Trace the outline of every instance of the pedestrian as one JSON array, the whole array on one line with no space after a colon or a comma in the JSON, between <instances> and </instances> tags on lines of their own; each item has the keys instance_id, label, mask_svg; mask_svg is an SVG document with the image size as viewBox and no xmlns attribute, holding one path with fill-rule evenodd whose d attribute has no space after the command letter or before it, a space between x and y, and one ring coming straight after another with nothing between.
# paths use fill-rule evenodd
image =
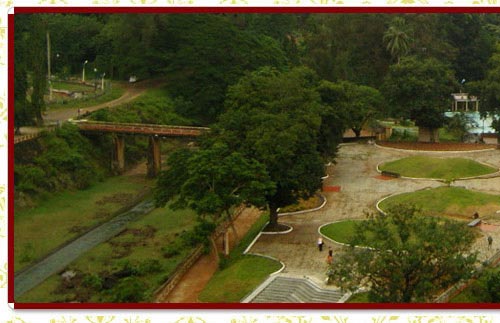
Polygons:
<instances>
[{"instance_id":1,"label":"pedestrian","mask_svg":"<svg viewBox=\"0 0 500 323\"><path fill-rule=\"evenodd\" d=\"M323 245L324 244L323 241L322 237L320 236L317 241L318 249L320 251L322 251Z\"/></svg>"},{"instance_id":2,"label":"pedestrian","mask_svg":"<svg viewBox=\"0 0 500 323\"><path fill-rule=\"evenodd\" d=\"M327 259L328 266L329 265L331 265L333 261L333 252L331 248L329 248Z\"/></svg>"},{"instance_id":3,"label":"pedestrian","mask_svg":"<svg viewBox=\"0 0 500 323\"><path fill-rule=\"evenodd\" d=\"M489 235L487 239L488 241L488 249L491 249L493 238L490 236Z\"/></svg>"}]
</instances>

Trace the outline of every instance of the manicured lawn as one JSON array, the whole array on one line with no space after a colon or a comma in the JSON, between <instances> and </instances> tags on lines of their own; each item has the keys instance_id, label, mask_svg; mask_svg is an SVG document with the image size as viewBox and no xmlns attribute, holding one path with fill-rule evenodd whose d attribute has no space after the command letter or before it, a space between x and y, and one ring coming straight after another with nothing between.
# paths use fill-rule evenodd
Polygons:
<instances>
[{"instance_id":1,"label":"manicured lawn","mask_svg":"<svg viewBox=\"0 0 500 323\"><path fill-rule=\"evenodd\" d=\"M401 194L393 196L381 202L379 206L382 210L386 210L390 205L401 204L414 204L420 207L424 215L440 216L441 215L470 220L472 215L477 211L481 218L485 219L491 216L494 216L496 211L500 209L500 196L467 190L463 188L453 187L440 187L438 188L421 190L414 192Z\"/></svg>"},{"instance_id":2,"label":"manicured lawn","mask_svg":"<svg viewBox=\"0 0 500 323\"><path fill-rule=\"evenodd\" d=\"M369 303L369 292L360 292L362 293L357 293L352 295L346 302L347 303Z\"/></svg>"},{"instance_id":3,"label":"manicured lawn","mask_svg":"<svg viewBox=\"0 0 500 323\"><path fill-rule=\"evenodd\" d=\"M380 170L394 172L401 174L403 176L421 178L435 178L449 180L461 178L477 176L496 172L497 169L484 165L469 159L459 158L439 158L417 155L385 163L379 166Z\"/></svg>"},{"instance_id":4,"label":"manicured lawn","mask_svg":"<svg viewBox=\"0 0 500 323\"><path fill-rule=\"evenodd\" d=\"M140 301L152 301L153 292L164 282L176 267L193 248L186 245L177 255L165 257L162 248L180 238L181 233L192 228L196 221L196 215L191 210L179 210L173 211L167 208L159 208L129 224L126 230L109 241L98 246L86 253L69 266L68 270L73 270L79 274L73 279L78 282L74 288L68 288L59 275L55 274L38 286L24 294L16 302L68 302L76 300L87 302L113 302L120 289L116 289L121 279L129 278L138 281L140 288L130 290L141 295ZM114 285L109 283L115 279Z\"/></svg>"},{"instance_id":5,"label":"manicured lawn","mask_svg":"<svg viewBox=\"0 0 500 323\"><path fill-rule=\"evenodd\" d=\"M279 262L266 258L258 256L246 255L231 264L223 270L216 273L199 296L200 301L204 302L229 303L238 302L253 290L260 284L272 273L280 269L281 265Z\"/></svg>"},{"instance_id":6,"label":"manicured lawn","mask_svg":"<svg viewBox=\"0 0 500 323\"><path fill-rule=\"evenodd\" d=\"M350 238L354 235L355 231L355 225L360 221L350 220L335 222L322 227L320 231L321 233L329 238L333 239L335 241L342 243L348 243Z\"/></svg>"},{"instance_id":7,"label":"manicured lawn","mask_svg":"<svg viewBox=\"0 0 500 323\"><path fill-rule=\"evenodd\" d=\"M80 235L91 227L109 220L115 212L132 202L150 187L153 182L145 179L144 175L112 177L85 190L60 193L41 201L36 208L16 211L14 218L14 264L16 272L34 261L42 257L60 245Z\"/></svg>"},{"instance_id":8,"label":"manicured lawn","mask_svg":"<svg viewBox=\"0 0 500 323\"><path fill-rule=\"evenodd\" d=\"M203 302L222 303L238 302L253 290L267 278L271 273L275 272L281 268L281 263L264 257L249 255L243 255L243 252L254 239L264 226L269 219L267 214L261 216L253 225L237 246L231 252L229 257L225 262L226 264L223 270L218 270L198 297Z\"/></svg>"}]
</instances>

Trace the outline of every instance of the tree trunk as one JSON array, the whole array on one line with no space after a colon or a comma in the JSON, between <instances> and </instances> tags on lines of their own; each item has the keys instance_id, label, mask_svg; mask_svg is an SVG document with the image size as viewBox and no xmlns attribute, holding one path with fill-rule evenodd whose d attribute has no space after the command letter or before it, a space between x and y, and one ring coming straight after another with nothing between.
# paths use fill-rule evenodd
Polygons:
<instances>
[{"instance_id":1,"label":"tree trunk","mask_svg":"<svg viewBox=\"0 0 500 323\"><path fill-rule=\"evenodd\" d=\"M213 236L210 236L209 239L212 245L212 247L214 254L216 258L216 263L219 264L220 259L218 251L215 240L214 240Z\"/></svg>"},{"instance_id":2,"label":"tree trunk","mask_svg":"<svg viewBox=\"0 0 500 323\"><path fill-rule=\"evenodd\" d=\"M235 241L237 241L239 238L236 228L234 224L234 221L229 211L227 213L229 221L230 226L233 232L235 237Z\"/></svg>"},{"instance_id":3,"label":"tree trunk","mask_svg":"<svg viewBox=\"0 0 500 323\"><path fill-rule=\"evenodd\" d=\"M278 223L278 214L277 207L273 205L269 204L270 219L269 226L272 227L277 227Z\"/></svg>"}]
</instances>

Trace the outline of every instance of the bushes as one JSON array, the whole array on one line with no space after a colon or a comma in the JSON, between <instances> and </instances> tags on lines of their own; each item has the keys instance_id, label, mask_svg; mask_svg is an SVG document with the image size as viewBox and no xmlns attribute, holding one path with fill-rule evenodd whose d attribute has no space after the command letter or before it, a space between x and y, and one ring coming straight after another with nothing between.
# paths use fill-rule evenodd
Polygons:
<instances>
[{"instance_id":1,"label":"bushes","mask_svg":"<svg viewBox=\"0 0 500 323\"><path fill-rule=\"evenodd\" d=\"M39 197L45 192L54 192L66 189L84 189L104 176L104 167L102 163L103 157L87 138L81 135L76 127L70 124L66 124L52 132L45 133L42 137L38 139L38 145L26 146L17 150L16 155L25 153L33 157L27 159L22 156L16 158L14 171L16 191Z\"/></svg>"},{"instance_id":2,"label":"bushes","mask_svg":"<svg viewBox=\"0 0 500 323\"><path fill-rule=\"evenodd\" d=\"M156 273L162 271L163 269L159 261L155 259L150 259L133 263L129 261L122 262L120 266L111 272L107 271L102 271L98 273L83 273L79 271L75 271L76 275L70 279L62 279L57 291L63 294L69 290L74 290L75 294L73 299L66 300L68 301L76 300L82 302L87 302L93 297L99 297L101 302L140 302L145 300L151 296L146 293L148 287L143 280L146 275Z\"/></svg>"},{"instance_id":3,"label":"bushes","mask_svg":"<svg viewBox=\"0 0 500 323\"><path fill-rule=\"evenodd\" d=\"M171 125L192 125L193 121L178 114L176 109L176 105L185 106L185 102L181 100L172 100L165 89L156 89L150 90L138 99L132 102L114 109L104 109L94 112L90 115L90 119L100 121L126 123L166 124Z\"/></svg>"}]
</instances>

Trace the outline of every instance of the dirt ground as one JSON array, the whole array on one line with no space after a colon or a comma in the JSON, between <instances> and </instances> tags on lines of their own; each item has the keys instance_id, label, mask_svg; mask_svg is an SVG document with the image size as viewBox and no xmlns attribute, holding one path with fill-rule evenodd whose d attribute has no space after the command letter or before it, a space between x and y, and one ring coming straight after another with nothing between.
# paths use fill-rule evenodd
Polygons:
<instances>
[{"instance_id":1,"label":"dirt ground","mask_svg":"<svg viewBox=\"0 0 500 323\"><path fill-rule=\"evenodd\" d=\"M167 295L161 292L157 298L157 302L164 303L199 303L198 296L215 273L218 265L213 250L211 253L203 256L188 270L174 290ZM235 226L239 237L238 241L229 229L229 246L231 250L247 232L250 228L260 216L260 211L254 208L246 208L235 221ZM216 241L220 253L222 253L222 237Z\"/></svg>"}]
</instances>

